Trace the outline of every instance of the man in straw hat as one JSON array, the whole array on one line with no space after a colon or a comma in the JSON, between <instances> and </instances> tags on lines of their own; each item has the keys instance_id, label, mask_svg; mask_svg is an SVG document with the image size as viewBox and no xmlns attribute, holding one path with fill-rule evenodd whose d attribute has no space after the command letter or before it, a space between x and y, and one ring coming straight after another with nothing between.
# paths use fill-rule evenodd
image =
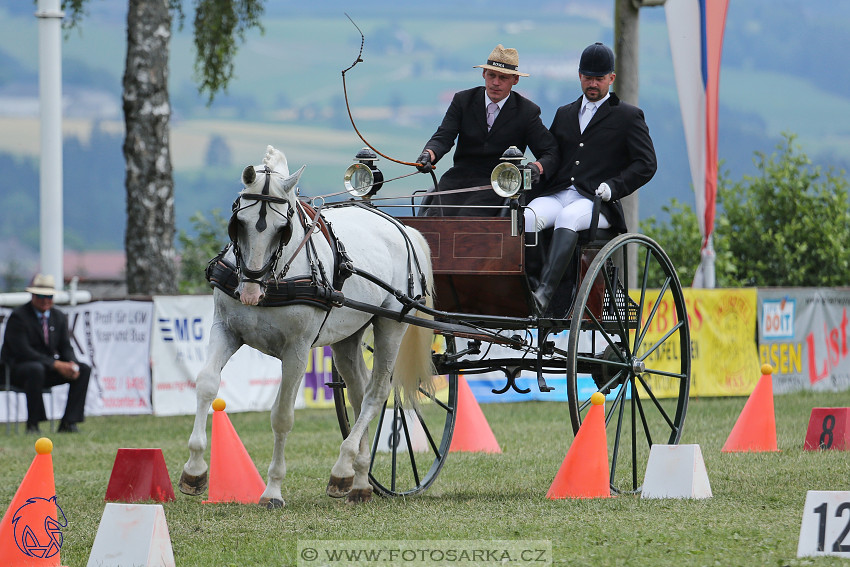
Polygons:
<instances>
[{"instance_id":1,"label":"man in straw hat","mask_svg":"<svg viewBox=\"0 0 850 567\"><path fill-rule=\"evenodd\" d=\"M438 185L438 192L475 187L487 187L476 191L455 193L447 195L431 195L424 200L420 215L433 216L497 216L502 212L498 209L477 209L473 206L496 206L504 204L504 200L489 189L491 172L506 149L514 145L523 152L530 148L537 160L531 164L533 181L557 169L557 143L540 119L540 107L512 90L521 78L530 75L520 72L517 49L503 47L500 43L493 49L486 63L473 67L482 69L484 85L456 93L438 129L427 143L417 161L420 171L427 172L457 143L454 155L454 165L443 174Z\"/></svg>"},{"instance_id":2,"label":"man in straw hat","mask_svg":"<svg viewBox=\"0 0 850 567\"><path fill-rule=\"evenodd\" d=\"M31 301L15 309L8 319L0 358L12 368L11 382L26 391L27 405L27 433L39 433L39 422L47 419L42 394L44 388L66 383L70 384L64 416L60 422L58 432L77 432L77 423L84 421L84 408L91 369L88 365L78 362L71 344L67 316L53 305L55 282L52 275L37 274L31 286L25 289L32 294Z\"/></svg>"}]
</instances>

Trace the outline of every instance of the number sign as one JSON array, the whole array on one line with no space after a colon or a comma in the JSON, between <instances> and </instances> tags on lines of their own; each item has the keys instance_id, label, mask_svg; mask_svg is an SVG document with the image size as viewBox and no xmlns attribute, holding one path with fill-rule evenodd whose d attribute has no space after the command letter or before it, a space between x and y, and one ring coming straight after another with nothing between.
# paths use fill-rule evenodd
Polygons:
<instances>
[{"instance_id":1,"label":"number sign","mask_svg":"<svg viewBox=\"0 0 850 567\"><path fill-rule=\"evenodd\" d=\"M797 557L828 555L850 558L850 492L844 491L807 491L805 504L798 545Z\"/></svg>"}]
</instances>

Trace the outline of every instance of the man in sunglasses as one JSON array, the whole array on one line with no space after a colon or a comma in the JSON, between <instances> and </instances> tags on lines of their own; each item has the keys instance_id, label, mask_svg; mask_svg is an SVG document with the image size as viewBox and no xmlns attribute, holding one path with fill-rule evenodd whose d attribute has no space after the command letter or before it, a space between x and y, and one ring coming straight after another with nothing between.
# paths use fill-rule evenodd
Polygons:
<instances>
[{"instance_id":1,"label":"man in sunglasses","mask_svg":"<svg viewBox=\"0 0 850 567\"><path fill-rule=\"evenodd\" d=\"M78 432L77 423L84 421L84 408L91 368L87 365L77 361L71 342L67 316L53 305L55 282L52 275L37 274L27 291L33 295L30 302L15 309L8 319L0 358L11 367L11 383L25 390L27 399L27 433L39 433L39 422L47 419L42 394L44 388L66 383L70 385L65 412L58 428L59 432Z\"/></svg>"}]
</instances>

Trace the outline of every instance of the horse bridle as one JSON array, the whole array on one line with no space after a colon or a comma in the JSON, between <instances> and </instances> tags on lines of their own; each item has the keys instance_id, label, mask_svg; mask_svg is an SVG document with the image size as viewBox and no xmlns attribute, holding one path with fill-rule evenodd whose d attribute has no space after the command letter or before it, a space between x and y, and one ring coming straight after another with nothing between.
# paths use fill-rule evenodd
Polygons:
<instances>
[{"instance_id":1,"label":"horse bridle","mask_svg":"<svg viewBox=\"0 0 850 567\"><path fill-rule=\"evenodd\" d=\"M237 272L241 271L244 276L240 281L256 283L262 285L261 278L269 272L273 273L282 254L283 248L290 240L293 234L292 221L295 212L289 200L287 199L270 195L269 189L271 176L274 172L266 166L263 171L266 176L261 194L250 193L240 194L232 205L232 214L228 224L228 233L235 256ZM259 270L253 270L244 266L244 260L238 242L237 226L238 222L237 216L239 212L260 203L259 217L255 226L258 232L263 232L267 227L267 208L284 218L285 224L281 230L282 234L275 252ZM279 211L273 204L287 205L286 213ZM255 201L247 205L240 206L241 199Z\"/></svg>"}]
</instances>

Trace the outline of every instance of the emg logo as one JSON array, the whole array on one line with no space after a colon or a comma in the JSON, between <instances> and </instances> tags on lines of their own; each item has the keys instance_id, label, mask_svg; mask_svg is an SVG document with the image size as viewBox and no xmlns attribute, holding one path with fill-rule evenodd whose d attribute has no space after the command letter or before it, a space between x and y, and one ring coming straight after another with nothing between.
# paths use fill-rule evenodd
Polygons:
<instances>
[{"instance_id":1,"label":"emg logo","mask_svg":"<svg viewBox=\"0 0 850 567\"><path fill-rule=\"evenodd\" d=\"M50 498L32 497L14 513L12 520L15 542L19 550L27 556L42 559L51 557L59 553L63 541L62 528L67 527L67 520L54 495Z\"/></svg>"},{"instance_id":2,"label":"emg logo","mask_svg":"<svg viewBox=\"0 0 850 567\"><path fill-rule=\"evenodd\" d=\"M203 321L201 317L190 318L158 318L160 332L162 336L162 340L166 342L179 342L202 341L204 337Z\"/></svg>"},{"instance_id":3,"label":"emg logo","mask_svg":"<svg viewBox=\"0 0 850 567\"><path fill-rule=\"evenodd\" d=\"M762 327L763 338L770 339L780 339L793 338L794 334L795 299L784 298L780 300L763 300Z\"/></svg>"}]
</instances>

